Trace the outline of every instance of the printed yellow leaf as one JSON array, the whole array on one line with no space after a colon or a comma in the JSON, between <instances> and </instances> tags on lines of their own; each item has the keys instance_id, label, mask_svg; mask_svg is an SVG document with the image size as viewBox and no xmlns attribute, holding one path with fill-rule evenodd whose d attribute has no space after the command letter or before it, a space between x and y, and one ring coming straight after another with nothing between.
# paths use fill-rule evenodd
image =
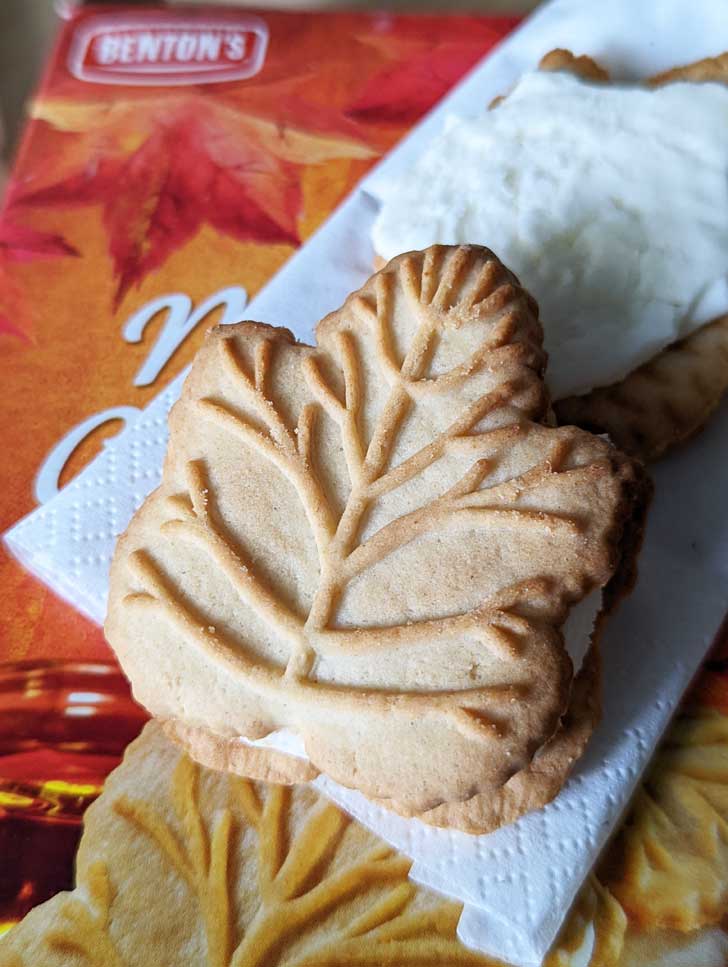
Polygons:
<instances>
[{"instance_id":1,"label":"printed yellow leaf","mask_svg":"<svg viewBox=\"0 0 728 967\"><path fill-rule=\"evenodd\" d=\"M88 140L106 154L115 150L132 151L153 134L156 126L169 126L176 115L203 112L209 123L208 127L225 133L228 154L233 154L246 138L251 138L266 151L285 161L297 164L317 164L333 158L371 159L379 153L364 142L342 132L308 129L304 123L285 123L204 98L191 95L169 95L142 99L86 102L57 98L37 99L31 106L30 113L33 118L45 121L59 131L85 134Z\"/></svg>"},{"instance_id":2,"label":"printed yellow leaf","mask_svg":"<svg viewBox=\"0 0 728 967\"><path fill-rule=\"evenodd\" d=\"M460 945L455 933L461 907L407 881L410 863L306 787L268 786L200 769L164 737L160 725L151 722L127 752L124 762L110 777L104 793L88 813L78 861L78 885L72 894L61 894L33 911L0 941L0 965L31 967L226 967L424 967L486 966L492 962Z\"/></svg>"},{"instance_id":3,"label":"printed yellow leaf","mask_svg":"<svg viewBox=\"0 0 728 967\"><path fill-rule=\"evenodd\" d=\"M627 923L626 915L618 902L594 875L590 875L583 887L560 936L557 944L544 963L544 967L574 967L578 964L587 967L616 967L620 962Z\"/></svg>"},{"instance_id":4,"label":"printed yellow leaf","mask_svg":"<svg viewBox=\"0 0 728 967\"><path fill-rule=\"evenodd\" d=\"M76 890L56 897L32 911L0 941L0 967L181 967L360 967L496 967L495 962L463 947L455 935L461 907L407 880L410 862L307 787L289 788L254 782L200 768L163 736L162 726L152 721L128 749L123 764L110 776L102 796L88 811L78 859ZM618 961L625 929L625 916L611 894L593 877L586 883L546 967L613 967Z\"/></svg>"},{"instance_id":5,"label":"printed yellow leaf","mask_svg":"<svg viewBox=\"0 0 728 967\"><path fill-rule=\"evenodd\" d=\"M281 159L297 164L315 164L334 158L370 159L379 153L365 144L339 134L327 134L308 131L302 127L278 124L268 119L230 111L237 116L230 118L231 123L238 123L243 131L249 131L256 136L262 146Z\"/></svg>"},{"instance_id":6,"label":"printed yellow leaf","mask_svg":"<svg viewBox=\"0 0 728 967\"><path fill-rule=\"evenodd\" d=\"M613 848L610 859L618 871L610 877L609 887L627 911L631 921L645 929L662 928L685 931L720 922L728 907L728 717L716 711L701 709L684 715L675 723L649 775L640 788L624 830Z\"/></svg>"},{"instance_id":7,"label":"printed yellow leaf","mask_svg":"<svg viewBox=\"0 0 728 967\"><path fill-rule=\"evenodd\" d=\"M628 930L621 958L618 967L719 967L728 963L728 932L718 927L704 927L690 932L683 932L668 930L647 930L643 931L638 928Z\"/></svg>"}]
</instances>

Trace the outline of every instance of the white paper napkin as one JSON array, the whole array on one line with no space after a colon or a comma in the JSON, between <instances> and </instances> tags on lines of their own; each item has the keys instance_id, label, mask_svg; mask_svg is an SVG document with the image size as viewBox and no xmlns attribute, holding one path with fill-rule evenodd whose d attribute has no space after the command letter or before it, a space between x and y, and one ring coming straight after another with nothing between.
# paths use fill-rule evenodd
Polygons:
<instances>
[{"instance_id":1,"label":"white paper napkin","mask_svg":"<svg viewBox=\"0 0 728 967\"><path fill-rule=\"evenodd\" d=\"M728 490L728 408L725 404L702 436L655 467L656 492L641 560L641 577L635 592L610 623L603 641L605 717L575 772L553 804L485 837L435 829L392 815L324 778L316 780L321 789L414 860L413 877L466 903L458 931L465 943L513 964L538 965L552 942L581 884L620 817L643 770L680 697L709 646L728 604L728 517L723 499ZM658 4L636 4L631 0L590 3L585 0L556 0L542 9L480 65L371 175L250 305L249 317L290 327L300 339L311 340L314 323L343 300L370 273L372 256L369 234L378 196L389 179L440 128L447 113L475 114L556 45L592 54L620 77L640 77L728 49L728 20L722 0L663 0ZM180 376L58 496L20 522L5 536L10 550L55 591L97 622L104 617L109 562L115 538L159 477L166 440L166 413L180 391Z\"/></svg>"}]
</instances>

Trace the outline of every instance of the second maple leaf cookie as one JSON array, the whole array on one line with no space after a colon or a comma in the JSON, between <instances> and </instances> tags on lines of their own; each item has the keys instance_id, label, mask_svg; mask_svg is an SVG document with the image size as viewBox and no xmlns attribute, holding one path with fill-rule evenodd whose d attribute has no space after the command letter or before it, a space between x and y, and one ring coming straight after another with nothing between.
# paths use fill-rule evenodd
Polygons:
<instances>
[{"instance_id":1,"label":"second maple leaf cookie","mask_svg":"<svg viewBox=\"0 0 728 967\"><path fill-rule=\"evenodd\" d=\"M489 250L475 246L439 247L398 256L317 326L317 348L296 344L289 332L254 323L215 329L201 350L170 418L170 442L161 486L144 503L116 548L106 631L139 700L201 761L242 774L292 781L320 772L410 814L471 829L488 829L552 797L587 739L594 716L596 675L590 672L580 692L562 631L572 605L631 572L648 487L640 468L605 441L573 427L549 427L540 329L535 303ZM561 750L546 788L533 757L553 758L554 743ZM268 749L249 744L272 734Z\"/></svg>"}]
</instances>

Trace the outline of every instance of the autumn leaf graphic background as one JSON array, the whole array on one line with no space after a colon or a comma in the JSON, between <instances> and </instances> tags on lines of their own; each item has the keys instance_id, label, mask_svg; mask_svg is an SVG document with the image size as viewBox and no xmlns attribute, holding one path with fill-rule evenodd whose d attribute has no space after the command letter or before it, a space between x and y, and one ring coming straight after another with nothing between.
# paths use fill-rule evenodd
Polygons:
<instances>
[{"instance_id":1,"label":"autumn leaf graphic background","mask_svg":"<svg viewBox=\"0 0 728 967\"><path fill-rule=\"evenodd\" d=\"M238 241L297 246L301 240L296 222L302 208L301 185L294 169L312 158L322 162L332 157L370 158L375 154L364 142L342 137L277 128L273 122L243 113L199 95L150 98L139 104L133 101L80 106L59 101L39 102L34 115L61 131L73 131L87 141L81 168L48 185L15 195L15 204L67 207L88 204L101 205L117 279L115 306L130 288L163 263L170 254L194 236L205 222Z\"/></svg>"},{"instance_id":2,"label":"autumn leaf graphic background","mask_svg":"<svg viewBox=\"0 0 728 967\"><path fill-rule=\"evenodd\" d=\"M92 89L93 97L69 97L68 82L63 78L50 84L31 112L43 131L53 163L27 173L11 192L12 205L48 210L100 205L116 277L113 305L118 308L125 295L207 225L240 242L297 247L306 236L310 220L304 218L304 170L336 159L352 163L347 188L464 74L503 33L504 23L461 17L468 24L443 28L438 18L406 19L396 32L391 17L353 19L346 45L327 45L325 34L297 29L290 18L281 20L261 74L242 85L224 84L217 91L191 86L182 94L166 94L163 90L110 92L108 88Z\"/></svg>"},{"instance_id":3,"label":"autumn leaf graphic background","mask_svg":"<svg viewBox=\"0 0 728 967\"><path fill-rule=\"evenodd\" d=\"M361 42L369 45L386 60L381 70L368 79L347 109L347 116L359 120L376 119L387 122L412 124L447 93L454 83L458 80L481 59L483 44L496 41L496 29L493 24L481 18L473 17L469 29L457 37L440 39L427 22L410 21L398 37L372 31L360 36Z\"/></svg>"},{"instance_id":4,"label":"autumn leaf graphic background","mask_svg":"<svg viewBox=\"0 0 728 967\"><path fill-rule=\"evenodd\" d=\"M12 267L16 263L78 254L75 248L63 239L60 235L35 230L29 227L15 224L0 216L0 335L7 334L28 342L32 333L32 318L30 309L22 290L13 277Z\"/></svg>"}]
</instances>

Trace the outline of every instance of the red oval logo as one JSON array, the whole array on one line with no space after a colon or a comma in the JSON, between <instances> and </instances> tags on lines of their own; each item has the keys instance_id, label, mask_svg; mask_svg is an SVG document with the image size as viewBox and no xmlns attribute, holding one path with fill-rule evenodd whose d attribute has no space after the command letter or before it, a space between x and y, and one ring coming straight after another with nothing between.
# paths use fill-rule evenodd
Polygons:
<instances>
[{"instance_id":1,"label":"red oval logo","mask_svg":"<svg viewBox=\"0 0 728 967\"><path fill-rule=\"evenodd\" d=\"M90 18L79 27L74 35L69 52L68 68L77 79L93 83L137 85L175 85L211 83L244 79L256 75L263 65L268 39L268 28L260 18L247 14L230 19L190 20L161 14L151 19L132 19L112 15Z\"/></svg>"}]
</instances>

